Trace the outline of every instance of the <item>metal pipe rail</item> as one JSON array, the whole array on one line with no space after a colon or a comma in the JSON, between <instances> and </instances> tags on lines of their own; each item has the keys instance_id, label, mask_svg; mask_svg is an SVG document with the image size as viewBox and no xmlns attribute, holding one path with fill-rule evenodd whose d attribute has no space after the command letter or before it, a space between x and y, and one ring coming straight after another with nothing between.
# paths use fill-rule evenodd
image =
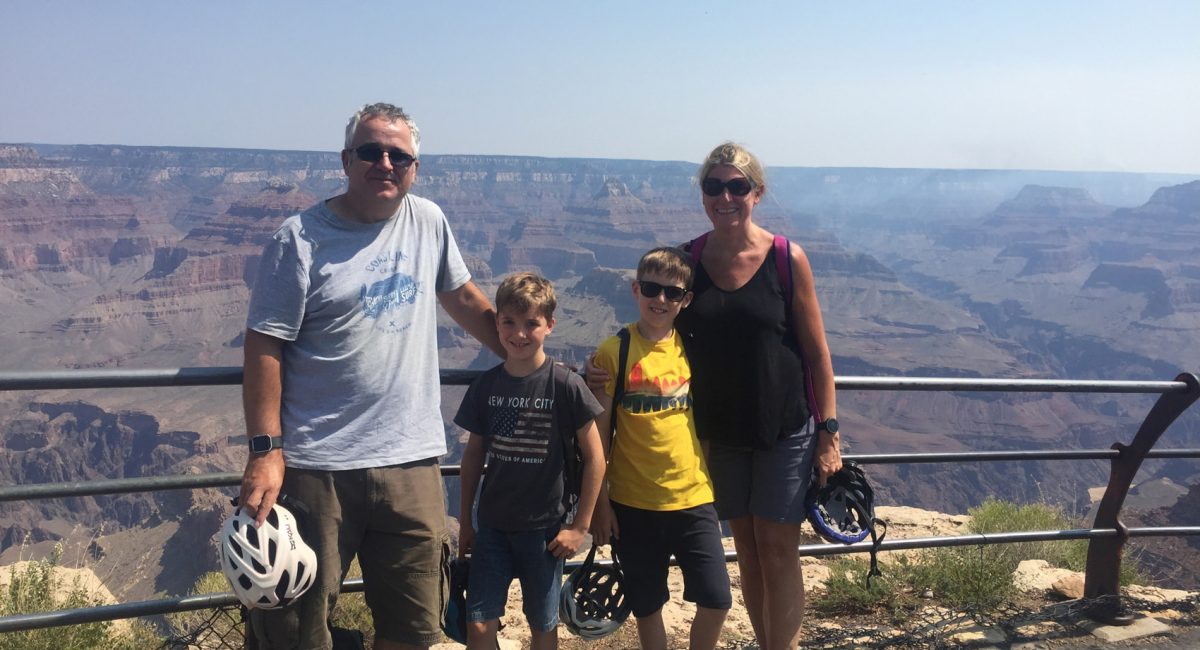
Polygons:
<instances>
[{"instance_id":1,"label":"metal pipe rail","mask_svg":"<svg viewBox=\"0 0 1200 650\"><path fill-rule=\"evenodd\" d=\"M0 633L82 624L235 606L240 603L231 591L217 594L209 594L12 616L0 618ZM1117 529L1068 529L1060 530L913 538L885 541L880 544L880 551L893 551L1030 542L1114 538L1121 534ZM798 546L799 556L821 557L871 552L871 542L861 542L853 545L814 544ZM1196 527L1150 528L1135 528L1126 530L1131 537L1200 535L1200 526ZM343 581L342 593L360 592L364 589L361 577ZM726 563L736 561L736 552L726 550L725 557ZM566 564L566 569L572 569L583 562L575 559ZM597 564L611 564L611 560L597 560Z\"/></svg>"},{"instance_id":2,"label":"metal pipe rail","mask_svg":"<svg viewBox=\"0 0 1200 650\"><path fill-rule=\"evenodd\" d=\"M1129 394L1159 394L1187 392L1188 384L1183 380L1167 381L1070 380L843 376L837 376L834 383L838 389L881 391L1040 392L1118 393ZM39 371L0 371L0 391L190 386L211 385L239 385L242 381L242 367L186 367L162 369L71 370ZM441 370L441 385L468 385L484 371L466 370Z\"/></svg>"},{"instance_id":3,"label":"metal pipe rail","mask_svg":"<svg viewBox=\"0 0 1200 650\"><path fill-rule=\"evenodd\" d=\"M211 473L213 474L147 477L7 486L0 486L0 503L26 500L94 496L178 489L196 489L240 486L241 473ZM1050 460L1114 460L1120 457L1120 451L1112 449L1093 449L1089 450L1053 450L1031 451L910 453L882 454L846 454L842 458L862 464L897 464ZM1146 458L1200 458L1200 448L1151 450L1147 453ZM460 465L441 465L442 477L460 475Z\"/></svg>"},{"instance_id":4,"label":"metal pipe rail","mask_svg":"<svg viewBox=\"0 0 1200 650\"><path fill-rule=\"evenodd\" d=\"M1128 381L840 376L835 379L837 388L847 390L1014 392L1142 393L1161 395L1129 445L1116 443L1109 450L1070 450L846 455L846 459L871 464L1090 459L1109 459L1113 465L1110 480L1092 528L892 540L881 543L881 551L1004 543L1086 539L1090 540L1084 594L1091 598L1119 593L1117 583L1123 546L1130 537L1200 535L1200 527L1126 528L1119 520L1120 509L1141 461L1146 458L1200 458L1200 449L1152 450L1153 445L1170 424L1200 397L1200 377L1183 373L1171 381ZM242 383L242 368L235 367L132 370L24 371L0 372L0 391L220 385L236 385ZM0 618L0 632L59 626L227 606L237 603L231 593L49 612ZM240 483L239 473L192 476L132 478L101 481L0 487L0 501L85 496L154 490L230 487ZM810 545L798 547L802 555L823 556L870 551L870 542L846 546ZM452 370L440 372L442 385L468 385L480 371ZM1120 622L1123 614L1113 611L1100 614L1111 622ZM346 591L362 590L360 579L343 584ZM457 475L458 466L445 466L443 475ZM736 558L733 552L727 552L726 561Z\"/></svg>"}]
</instances>

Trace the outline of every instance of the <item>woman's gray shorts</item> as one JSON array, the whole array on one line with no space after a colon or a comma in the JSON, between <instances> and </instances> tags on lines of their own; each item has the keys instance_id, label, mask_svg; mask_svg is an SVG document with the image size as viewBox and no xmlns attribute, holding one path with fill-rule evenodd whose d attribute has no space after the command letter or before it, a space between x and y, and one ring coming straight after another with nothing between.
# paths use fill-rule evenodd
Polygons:
<instances>
[{"instance_id":1,"label":"woman's gray shorts","mask_svg":"<svg viewBox=\"0 0 1200 650\"><path fill-rule=\"evenodd\" d=\"M815 447L815 434L807 422L804 427L780 439L772 449L768 450L728 446L713 442L709 444L707 464L715 493L715 506L720 519L729 520L751 515L786 523L800 523L806 519L805 498L811 479Z\"/></svg>"}]
</instances>

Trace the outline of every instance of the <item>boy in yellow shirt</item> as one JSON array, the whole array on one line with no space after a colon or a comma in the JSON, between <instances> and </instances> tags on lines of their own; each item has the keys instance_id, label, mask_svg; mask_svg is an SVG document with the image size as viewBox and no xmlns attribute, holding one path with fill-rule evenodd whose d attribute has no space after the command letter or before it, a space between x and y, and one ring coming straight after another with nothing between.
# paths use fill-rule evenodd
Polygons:
<instances>
[{"instance_id":1,"label":"boy in yellow shirt","mask_svg":"<svg viewBox=\"0 0 1200 650\"><path fill-rule=\"evenodd\" d=\"M661 607L669 598L667 579L670 556L676 556L685 580L684 599L698 606L690 631L690 649L714 649L732 599L719 524L713 504L713 489L694 425L689 388L691 373L679 334L674 329L675 316L690 303L693 268L687 256L676 248L661 247L647 252L638 263L637 278L630 287L639 307L639 320L600 345L594 363L612 377L596 395L605 411L596 420L606 450L611 447L607 476L591 524L595 544L612 542L624 572L624 591L637 621L642 650L666 649L667 642ZM626 367L618 368L623 337L629 337ZM623 375L624 390L614 404L618 377ZM615 436L609 423L616 417Z\"/></svg>"}]
</instances>

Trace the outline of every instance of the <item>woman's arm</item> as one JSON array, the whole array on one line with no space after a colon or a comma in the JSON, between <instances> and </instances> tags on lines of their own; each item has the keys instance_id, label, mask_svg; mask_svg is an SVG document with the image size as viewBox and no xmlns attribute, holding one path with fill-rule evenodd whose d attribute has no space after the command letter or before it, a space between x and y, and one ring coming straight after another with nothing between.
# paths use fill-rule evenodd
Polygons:
<instances>
[{"instance_id":1,"label":"woman's arm","mask_svg":"<svg viewBox=\"0 0 1200 650\"><path fill-rule=\"evenodd\" d=\"M837 418L835 385L831 357L827 344L822 316L816 294L812 270L806 255L799 245L791 242L789 251L793 278L792 316L794 331L811 374L817 409L822 419ZM817 445L814 463L819 473L819 482L823 485L828 477L841 469L840 434L817 431Z\"/></svg>"}]
</instances>

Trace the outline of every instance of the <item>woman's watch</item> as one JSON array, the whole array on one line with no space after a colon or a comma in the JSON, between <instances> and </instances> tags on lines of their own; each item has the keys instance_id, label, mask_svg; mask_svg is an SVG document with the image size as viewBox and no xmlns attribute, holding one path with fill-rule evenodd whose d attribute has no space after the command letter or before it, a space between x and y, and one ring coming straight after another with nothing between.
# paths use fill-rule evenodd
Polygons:
<instances>
[{"instance_id":1,"label":"woman's watch","mask_svg":"<svg viewBox=\"0 0 1200 650\"><path fill-rule=\"evenodd\" d=\"M837 434L839 430L839 423L837 419L831 417L817 423L816 427L817 431L824 431L832 435Z\"/></svg>"}]
</instances>

